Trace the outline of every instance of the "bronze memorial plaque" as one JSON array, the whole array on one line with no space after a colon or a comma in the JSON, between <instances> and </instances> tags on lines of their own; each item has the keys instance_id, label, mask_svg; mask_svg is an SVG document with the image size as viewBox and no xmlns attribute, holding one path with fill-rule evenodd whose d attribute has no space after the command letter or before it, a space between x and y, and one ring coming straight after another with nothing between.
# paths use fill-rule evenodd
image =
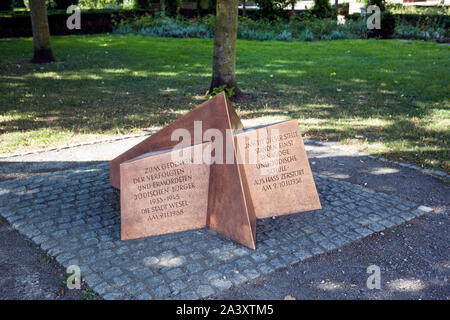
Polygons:
<instances>
[{"instance_id":1,"label":"bronze memorial plaque","mask_svg":"<svg viewBox=\"0 0 450 320\"><path fill-rule=\"evenodd\" d=\"M298 128L297 120L290 120L274 124L237 131L235 137L238 154L241 162L241 166L249 191L257 219L304 211L322 209L301 135Z\"/></svg>"},{"instance_id":2,"label":"bronze memorial plaque","mask_svg":"<svg viewBox=\"0 0 450 320\"><path fill-rule=\"evenodd\" d=\"M210 165L192 163L192 156L175 158L174 154L182 149L167 149L148 153L120 164L121 176L121 190L120 194L121 210L121 239L125 240L201 228L206 227ZM188 156L197 146L204 150L208 143L184 148L181 151L187 151Z\"/></svg>"}]
</instances>

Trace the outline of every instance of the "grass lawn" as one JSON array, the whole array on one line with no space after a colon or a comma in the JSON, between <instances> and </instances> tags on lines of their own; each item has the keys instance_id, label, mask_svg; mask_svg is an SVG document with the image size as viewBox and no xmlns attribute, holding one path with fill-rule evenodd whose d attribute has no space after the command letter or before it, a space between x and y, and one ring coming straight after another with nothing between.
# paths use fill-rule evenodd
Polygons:
<instances>
[{"instance_id":1,"label":"grass lawn","mask_svg":"<svg viewBox=\"0 0 450 320\"><path fill-rule=\"evenodd\" d=\"M449 172L450 78L450 46L427 42L368 40L351 40L308 42L247 41L239 40L237 52L237 78L240 88L256 97L251 101L234 104L239 114L249 124L296 118L299 122L300 130L310 138L340 142L361 150L383 157L412 163ZM32 38L0 39L0 153L6 153L72 143L106 136L141 131L148 128L159 128L187 112L201 102L197 96L205 93L210 83L213 40L194 39L153 38L138 36L96 35L52 37L54 53L59 62L45 65L32 65L26 62L32 55Z\"/></svg>"}]
</instances>

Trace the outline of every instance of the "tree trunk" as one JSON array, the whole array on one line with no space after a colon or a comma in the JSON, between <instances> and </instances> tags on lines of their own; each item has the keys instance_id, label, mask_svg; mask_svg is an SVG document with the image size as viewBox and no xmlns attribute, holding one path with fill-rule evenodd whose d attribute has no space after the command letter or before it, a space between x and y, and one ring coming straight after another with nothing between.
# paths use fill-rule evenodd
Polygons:
<instances>
[{"instance_id":1,"label":"tree trunk","mask_svg":"<svg viewBox=\"0 0 450 320\"><path fill-rule=\"evenodd\" d=\"M243 16L246 16L246 1L244 0L243 3Z\"/></svg>"},{"instance_id":2,"label":"tree trunk","mask_svg":"<svg viewBox=\"0 0 450 320\"><path fill-rule=\"evenodd\" d=\"M46 63L50 62L55 61L52 51L51 47L50 36L47 13L46 2L45 0L30 0L29 4L31 12L31 18L33 35L34 43L34 55L31 61L33 63Z\"/></svg>"},{"instance_id":3,"label":"tree trunk","mask_svg":"<svg viewBox=\"0 0 450 320\"><path fill-rule=\"evenodd\" d=\"M337 18L338 12L338 0L335 0L335 12Z\"/></svg>"},{"instance_id":4,"label":"tree trunk","mask_svg":"<svg viewBox=\"0 0 450 320\"><path fill-rule=\"evenodd\" d=\"M238 0L217 0L216 9L215 36L214 41L213 72L211 84L209 92L211 92L216 88L225 85L229 88L233 88L236 97L242 93L237 86L235 79L236 44L238 19Z\"/></svg>"}]
</instances>

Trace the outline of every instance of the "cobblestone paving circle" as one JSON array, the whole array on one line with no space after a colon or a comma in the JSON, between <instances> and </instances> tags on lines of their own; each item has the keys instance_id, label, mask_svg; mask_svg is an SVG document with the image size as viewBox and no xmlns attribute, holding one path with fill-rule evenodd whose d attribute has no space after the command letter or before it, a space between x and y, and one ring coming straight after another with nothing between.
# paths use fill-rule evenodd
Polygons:
<instances>
[{"instance_id":1,"label":"cobblestone paving circle","mask_svg":"<svg viewBox=\"0 0 450 320\"><path fill-rule=\"evenodd\" d=\"M37 244L65 267L79 265L84 281L106 299L195 299L204 298L295 263L324 252L328 251L387 228L394 226L431 211L428 207L419 206L411 202L404 201L397 197L374 192L346 182L323 176L314 176L323 206L322 210L260 220L257 224L257 250L252 250L230 241L207 229L203 229L127 241L120 241L120 215L119 192L109 185L109 168L107 162L88 167L5 181L0 183L0 213L14 228Z\"/></svg>"}]
</instances>

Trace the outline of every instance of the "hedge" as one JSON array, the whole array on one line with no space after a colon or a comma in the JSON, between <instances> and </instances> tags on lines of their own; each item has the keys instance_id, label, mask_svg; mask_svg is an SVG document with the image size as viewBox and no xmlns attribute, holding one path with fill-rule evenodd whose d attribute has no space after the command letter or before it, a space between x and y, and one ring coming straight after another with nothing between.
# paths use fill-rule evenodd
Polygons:
<instances>
[{"instance_id":1,"label":"hedge","mask_svg":"<svg viewBox=\"0 0 450 320\"><path fill-rule=\"evenodd\" d=\"M407 24L412 26L419 27L423 25L428 25L432 26L439 27L446 29L450 28L450 15L428 14L392 14L395 19L396 24ZM349 14L345 15L345 19L355 21L361 16L358 14Z\"/></svg>"},{"instance_id":2,"label":"hedge","mask_svg":"<svg viewBox=\"0 0 450 320\"><path fill-rule=\"evenodd\" d=\"M50 12L48 15L49 26L51 35L91 34L112 32L113 20L137 15L152 14L152 12L148 10L143 10L138 9L134 10L99 10L81 11L81 29L79 30L75 29L69 30L66 25L67 20L70 15L64 12L58 11ZM32 36L32 31L30 14L27 12L22 13L16 13L11 16L0 17L0 38L15 37L28 37Z\"/></svg>"},{"instance_id":3,"label":"hedge","mask_svg":"<svg viewBox=\"0 0 450 320\"><path fill-rule=\"evenodd\" d=\"M128 17L155 13L150 9L139 9L127 10L104 9L100 10L87 10L81 12L81 30L69 30L66 26L66 22L69 15L63 10L49 10L48 16L51 35L90 34L111 32L113 28L113 21L127 18ZM377 31L371 36L382 37L390 37L395 26L400 24L418 27L427 26L435 28L442 28L446 30L450 29L450 16L446 15L404 14L387 14L393 17L395 23L390 19L383 18L382 20L389 21L381 31ZM13 37L28 37L32 36L31 21L29 12L16 12L14 13L3 13L0 16L0 38ZM211 10L186 9L182 8L180 14L187 18L192 18L199 15L203 16L211 13ZM257 19L259 14L258 10L247 10L247 16L253 19ZM361 16L358 14L345 15L346 20L356 21ZM301 16L306 13L303 12L298 15Z\"/></svg>"},{"instance_id":4,"label":"hedge","mask_svg":"<svg viewBox=\"0 0 450 320\"><path fill-rule=\"evenodd\" d=\"M397 23L402 23L418 27L422 25L430 25L446 29L450 28L450 15L443 15L433 14L435 15L427 14L429 15L421 14L394 14L396 19Z\"/></svg>"}]
</instances>

